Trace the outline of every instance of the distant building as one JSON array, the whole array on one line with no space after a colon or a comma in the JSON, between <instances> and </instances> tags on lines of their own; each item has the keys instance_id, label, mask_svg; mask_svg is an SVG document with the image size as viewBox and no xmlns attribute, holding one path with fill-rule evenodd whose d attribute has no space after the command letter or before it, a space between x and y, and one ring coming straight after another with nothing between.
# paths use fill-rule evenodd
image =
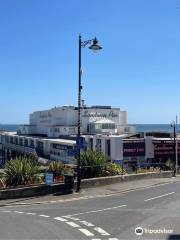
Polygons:
<instances>
[{"instance_id":1,"label":"distant building","mask_svg":"<svg viewBox=\"0 0 180 240\"><path fill-rule=\"evenodd\" d=\"M78 111L77 107L69 106L64 106L62 107L55 107L49 110L39 111L30 114L28 125L21 125L16 133L3 132L0 134L4 149L6 158L20 154L25 154L32 155L38 158L42 158L61 161L65 163L76 163L75 157L76 149L77 121L78 123ZM95 106L89 107L83 106L81 110L81 134L84 138L86 143L86 148L99 150L109 157L112 161L116 160L123 159L122 140L125 137L135 134L135 127L127 125L127 115L126 111L122 111L118 108L113 108L109 106Z\"/></svg>"},{"instance_id":2,"label":"distant building","mask_svg":"<svg viewBox=\"0 0 180 240\"><path fill-rule=\"evenodd\" d=\"M157 166L163 165L169 159L174 160L174 149L173 136L167 132L156 132L136 133L135 127L127 125L127 115L125 111L122 111L118 108L113 108L109 106L98 106L86 107L84 106L81 112L81 135L85 140L84 149L98 150L102 152L112 161L120 163L123 161L125 167L130 168L141 167L150 165ZM56 107L49 110L35 112L30 115L29 124L20 126L17 132L0 132L0 140L1 146L0 151L3 155L3 159L9 159L20 154L32 155L40 161L55 160L61 161L68 164L76 164L76 159L75 159L77 148L76 144L77 128L78 112L76 107L68 106L64 106L62 107ZM180 140L178 136L178 158L180 158Z\"/></svg>"},{"instance_id":3,"label":"distant building","mask_svg":"<svg viewBox=\"0 0 180 240\"><path fill-rule=\"evenodd\" d=\"M71 106L65 106L61 107L56 107L49 110L39 111L33 112L35 113L30 114L30 125L23 125L18 129L18 134L29 135L43 135L47 137L51 137L56 138L69 135L77 134L78 108ZM118 108L112 108L109 106L98 106L86 107L84 106L81 111L81 130L82 134L120 134L128 131L126 111L122 111Z\"/></svg>"}]
</instances>

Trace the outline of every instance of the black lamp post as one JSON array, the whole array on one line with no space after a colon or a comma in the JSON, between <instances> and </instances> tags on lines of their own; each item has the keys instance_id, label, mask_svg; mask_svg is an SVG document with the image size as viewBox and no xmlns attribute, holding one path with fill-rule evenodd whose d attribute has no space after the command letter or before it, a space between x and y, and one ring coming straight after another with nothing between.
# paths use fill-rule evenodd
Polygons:
<instances>
[{"instance_id":1,"label":"black lamp post","mask_svg":"<svg viewBox=\"0 0 180 240\"><path fill-rule=\"evenodd\" d=\"M96 38L90 40L84 41L82 41L81 36L80 34L79 37L79 61L78 72L79 76L78 81L78 129L77 138L79 139L81 135L81 94L82 88L81 77L82 73L81 64L81 48L83 48L87 46L88 45L90 45L89 49L93 50L95 52L102 49L102 48L99 44L98 46L98 42ZM81 184L81 170L80 153L80 149L78 146L77 157L77 187L76 191L79 192Z\"/></svg>"},{"instance_id":2,"label":"black lamp post","mask_svg":"<svg viewBox=\"0 0 180 240\"><path fill-rule=\"evenodd\" d=\"M177 147L176 134L177 117L176 115L176 123L175 121L171 123L171 127L173 127L173 154L174 168L174 177L177 173L177 149L178 151Z\"/></svg>"}]
</instances>

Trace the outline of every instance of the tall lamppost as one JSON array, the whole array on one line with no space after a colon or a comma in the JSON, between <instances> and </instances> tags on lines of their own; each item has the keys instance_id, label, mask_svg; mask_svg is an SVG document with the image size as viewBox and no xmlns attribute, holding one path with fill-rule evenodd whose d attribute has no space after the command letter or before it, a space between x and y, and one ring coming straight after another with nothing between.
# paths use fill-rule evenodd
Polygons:
<instances>
[{"instance_id":1,"label":"tall lamppost","mask_svg":"<svg viewBox=\"0 0 180 240\"><path fill-rule=\"evenodd\" d=\"M82 87L81 78L82 74L81 61L81 49L84 48L88 45L90 45L89 48L95 52L102 49L103 48L99 45L96 37L90 40L84 41L82 41L81 36L80 34L79 36L79 43L78 41L79 49L79 59L78 74L79 78L78 76L78 128L77 139L80 139L81 133L81 95ZM77 156L77 187L76 191L79 192L81 184L81 170L80 153L80 147L78 147Z\"/></svg>"},{"instance_id":2,"label":"tall lamppost","mask_svg":"<svg viewBox=\"0 0 180 240\"><path fill-rule=\"evenodd\" d=\"M171 127L173 127L173 140L174 138L173 143L173 152L174 168L174 176L178 174L177 173L178 168L177 170L178 162L178 146L176 134L177 120L177 115L176 117L176 121L174 121L171 123Z\"/></svg>"}]
</instances>

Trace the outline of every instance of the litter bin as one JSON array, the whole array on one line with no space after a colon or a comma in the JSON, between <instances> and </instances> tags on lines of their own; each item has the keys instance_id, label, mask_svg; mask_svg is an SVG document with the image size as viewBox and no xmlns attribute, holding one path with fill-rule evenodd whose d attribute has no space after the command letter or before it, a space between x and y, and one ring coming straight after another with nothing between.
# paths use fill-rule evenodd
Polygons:
<instances>
[{"instance_id":1,"label":"litter bin","mask_svg":"<svg viewBox=\"0 0 180 240\"><path fill-rule=\"evenodd\" d=\"M67 193L72 193L73 192L74 184L74 175L72 174L65 174L64 177L64 192Z\"/></svg>"}]
</instances>

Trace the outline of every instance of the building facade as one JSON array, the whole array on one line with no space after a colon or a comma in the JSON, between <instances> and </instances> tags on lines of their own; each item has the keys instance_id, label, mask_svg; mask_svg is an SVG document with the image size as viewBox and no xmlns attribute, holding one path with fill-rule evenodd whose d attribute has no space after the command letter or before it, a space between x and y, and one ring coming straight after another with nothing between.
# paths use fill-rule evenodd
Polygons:
<instances>
[{"instance_id":1,"label":"building facade","mask_svg":"<svg viewBox=\"0 0 180 240\"><path fill-rule=\"evenodd\" d=\"M29 124L21 125L16 133L4 132L0 134L0 140L4 147L5 154L6 158L13 157L17 154L26 154L31 155L37 158L42 158L52 160L58 160L67 163L76 163L75 159L77 150L76 147L77 125L78 119L78 108L71 106L65 106L61 107L55 107L49 110L39 111L30 114L29 119ZM95 106L89 107L83 106L81 110L81 135L84 137L86 144L85 148L88 148L101 151L108 156L110 160L122 159L122 137L135 133L135 127L127 125L127 113L117 108L113 108L109 106Z\"/></svg>"},{"instance_id":2,"label":"building facade","mask_svg":"<svg viewBox=\"0 0 180 240\"><path fill-rule=\"evenodd\" d=\"M77 134L78 108L71 106L65 106L61 107L56 107L49 110L39 111L33 112L35 113L30 114L29 125L23 125L18 129L18 134L27 135L41 135L52 138L57 138L62 136L73 135ZM109 106L97 106L87 107L83 106L81 113L81 130L82 134L96 134L100 133L104 134L108 133L109 134L116 134L123 133L126 131L133 131L127 125L127 115L125 111L122 111L118 108L113 108Z\"/></svg>"},{"instance_id":3,"label":"building facade","mask_svg":"<svg viewBox=\"0 0 180 240\"><path fill-rule=\"evenodd\" d=\"M159 133L137 134L134 127L127 125L127 115L125 111L122 111L118 108L112 108L108 106L99 106L87 107L83 106L81 113L81 135L83 138L85 143L83 149L90 149L100 151L106 155L108 159L114 162L123 162L127 167L138 166L142 166L145 164L165 163L169 158L174 160L174 145L172 136L168 133ZM48 110L35 112L29 115L29 124L20 126L17 132L0 132L1 154L4 160L22 154L30 155L40 160L56 160L68 164L76 164L77 143L76 145L77 128L78 112L76 107L69 106L57 107ZM180 158L180 139L178 139L178 155Z\"/></svg>"}]
</instances>

